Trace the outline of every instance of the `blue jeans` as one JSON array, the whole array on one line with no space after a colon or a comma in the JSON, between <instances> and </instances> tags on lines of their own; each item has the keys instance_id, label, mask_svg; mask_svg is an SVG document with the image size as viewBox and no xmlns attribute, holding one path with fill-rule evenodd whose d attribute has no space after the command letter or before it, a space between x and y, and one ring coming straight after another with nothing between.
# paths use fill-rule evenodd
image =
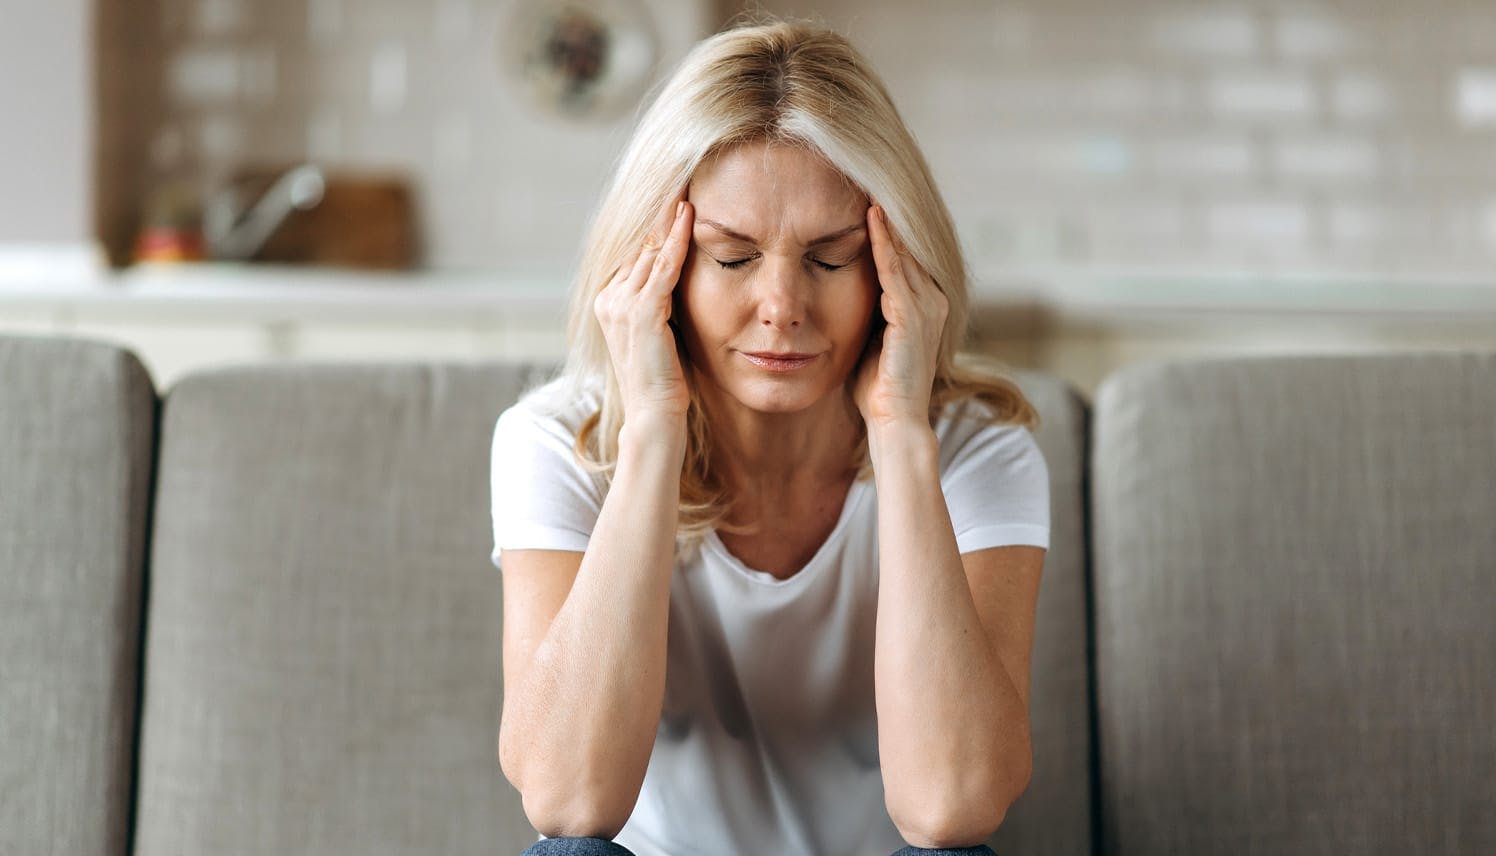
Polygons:
<instances>
[{"instance_id":1,"label":"blue jeans","mask_svg":"<svg viewBox=\"0 0 1496 856\"><path fill-rule=\"evenodd\" d=\"M635 856L625 847L607 839L590 837L557 837L538 841L523 852L520 856ZM973 847L946 849L934 849L905 846L891 856L996 856L996 852L984 844Z\"/></svg>"}]
</instances>

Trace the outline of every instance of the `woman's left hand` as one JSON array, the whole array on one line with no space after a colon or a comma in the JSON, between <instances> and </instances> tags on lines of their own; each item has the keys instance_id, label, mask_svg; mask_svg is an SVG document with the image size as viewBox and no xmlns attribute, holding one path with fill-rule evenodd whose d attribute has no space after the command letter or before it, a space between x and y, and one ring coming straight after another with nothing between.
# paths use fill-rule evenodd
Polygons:
<instances>
[{"instance_id":1,"label":"woman's left hand","mask_svg":"<svg viewBox=\"0 0 1496 856\"><path fill-rule=\"evenodd\" d=\"M940 344L949 307L948 300L921 266L893 236L884 218L882 206L874 204L868 208L868 229L878 279L882 287L881 310L887 324L881 336L874 332L855 375L853 397L870 431L882 425L908 421L928 426L928 413Z\"/></svg>"}]
</instances>

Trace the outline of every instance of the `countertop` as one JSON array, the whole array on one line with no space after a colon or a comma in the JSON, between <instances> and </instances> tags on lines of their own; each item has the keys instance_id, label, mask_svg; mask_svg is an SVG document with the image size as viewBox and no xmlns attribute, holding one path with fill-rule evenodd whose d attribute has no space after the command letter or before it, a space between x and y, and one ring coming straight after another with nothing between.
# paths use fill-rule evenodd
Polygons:
<instances>
[{"instance_id":1,"label":"countertop","mask_svg":"<svg viewBox=\"0 0 1496 856\"><path fill-rule=\"evenodd\" d=\"M426 320L455 321L533 317L559 319L565 316L568 284L564 275L496 270L436 270L400 273L236 263L137 266L117 272L23 270L0 268L0 313L25 310L160 319L231 315L240 320ZM1335 273L1228 273L1084 266L1046 266L976 272L971 304L975 313L1014 311L1074 322L1127 323L1143 320L1268 316L1323 316L1496 323L1496 276L1446 274L1392 277Z\"/></svg>"}]
</instances>

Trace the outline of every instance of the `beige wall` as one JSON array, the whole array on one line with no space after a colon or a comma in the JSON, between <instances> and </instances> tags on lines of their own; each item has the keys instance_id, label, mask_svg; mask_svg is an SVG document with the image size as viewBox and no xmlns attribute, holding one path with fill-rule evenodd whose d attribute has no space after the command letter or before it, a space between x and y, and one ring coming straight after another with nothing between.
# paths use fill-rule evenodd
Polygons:
<instances>
[{"instance_id":1,"label":"beige wall","mask_svg":"<svg viewBox=\"0 0 1496 856\"><path fill-rule=\"evenodd\" d=\"M93 119L93 82L90 77L90 37L92 30L92 4L86 0L50 0L43 2L0 0L0 117L4 117L0 140L0 243L70 244L89 241L93 232L91 203Z\"/></svg>"}]
</instances>

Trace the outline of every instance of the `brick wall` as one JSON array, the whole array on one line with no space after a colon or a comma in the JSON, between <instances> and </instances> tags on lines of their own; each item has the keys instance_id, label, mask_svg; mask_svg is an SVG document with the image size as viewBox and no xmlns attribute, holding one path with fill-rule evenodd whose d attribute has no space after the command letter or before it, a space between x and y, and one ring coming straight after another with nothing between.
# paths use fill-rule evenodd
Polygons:
<instances>
[{"instance_id":1,"label":"brick wall","mask_svg":"<svg viewBox=\"0 0 1496 856\"><path fill-rule=\"evenodd\" d=\"M814 11L857 41L881 72L925 151L959 222L974 270L988 273L1050 264L1181 270L1382 274L1479 273L1496 261L1496 4L1475 2L1105 2L1101 0L951 0L913 4L820 0ZM196 150L209 170L246 158L313 158L336 165L406 167L417 178L432 264L568 271L585 221L632 118L588 125L529 112L497 77L499 36L508 4L479 0L161 0L166 115L154 133L163 146ZM720 19L713 4L653 0L649 5L670 33L667 66ZM768 10L804 15L806 6L764 1Z\"/></svg>"}]
</instances>

